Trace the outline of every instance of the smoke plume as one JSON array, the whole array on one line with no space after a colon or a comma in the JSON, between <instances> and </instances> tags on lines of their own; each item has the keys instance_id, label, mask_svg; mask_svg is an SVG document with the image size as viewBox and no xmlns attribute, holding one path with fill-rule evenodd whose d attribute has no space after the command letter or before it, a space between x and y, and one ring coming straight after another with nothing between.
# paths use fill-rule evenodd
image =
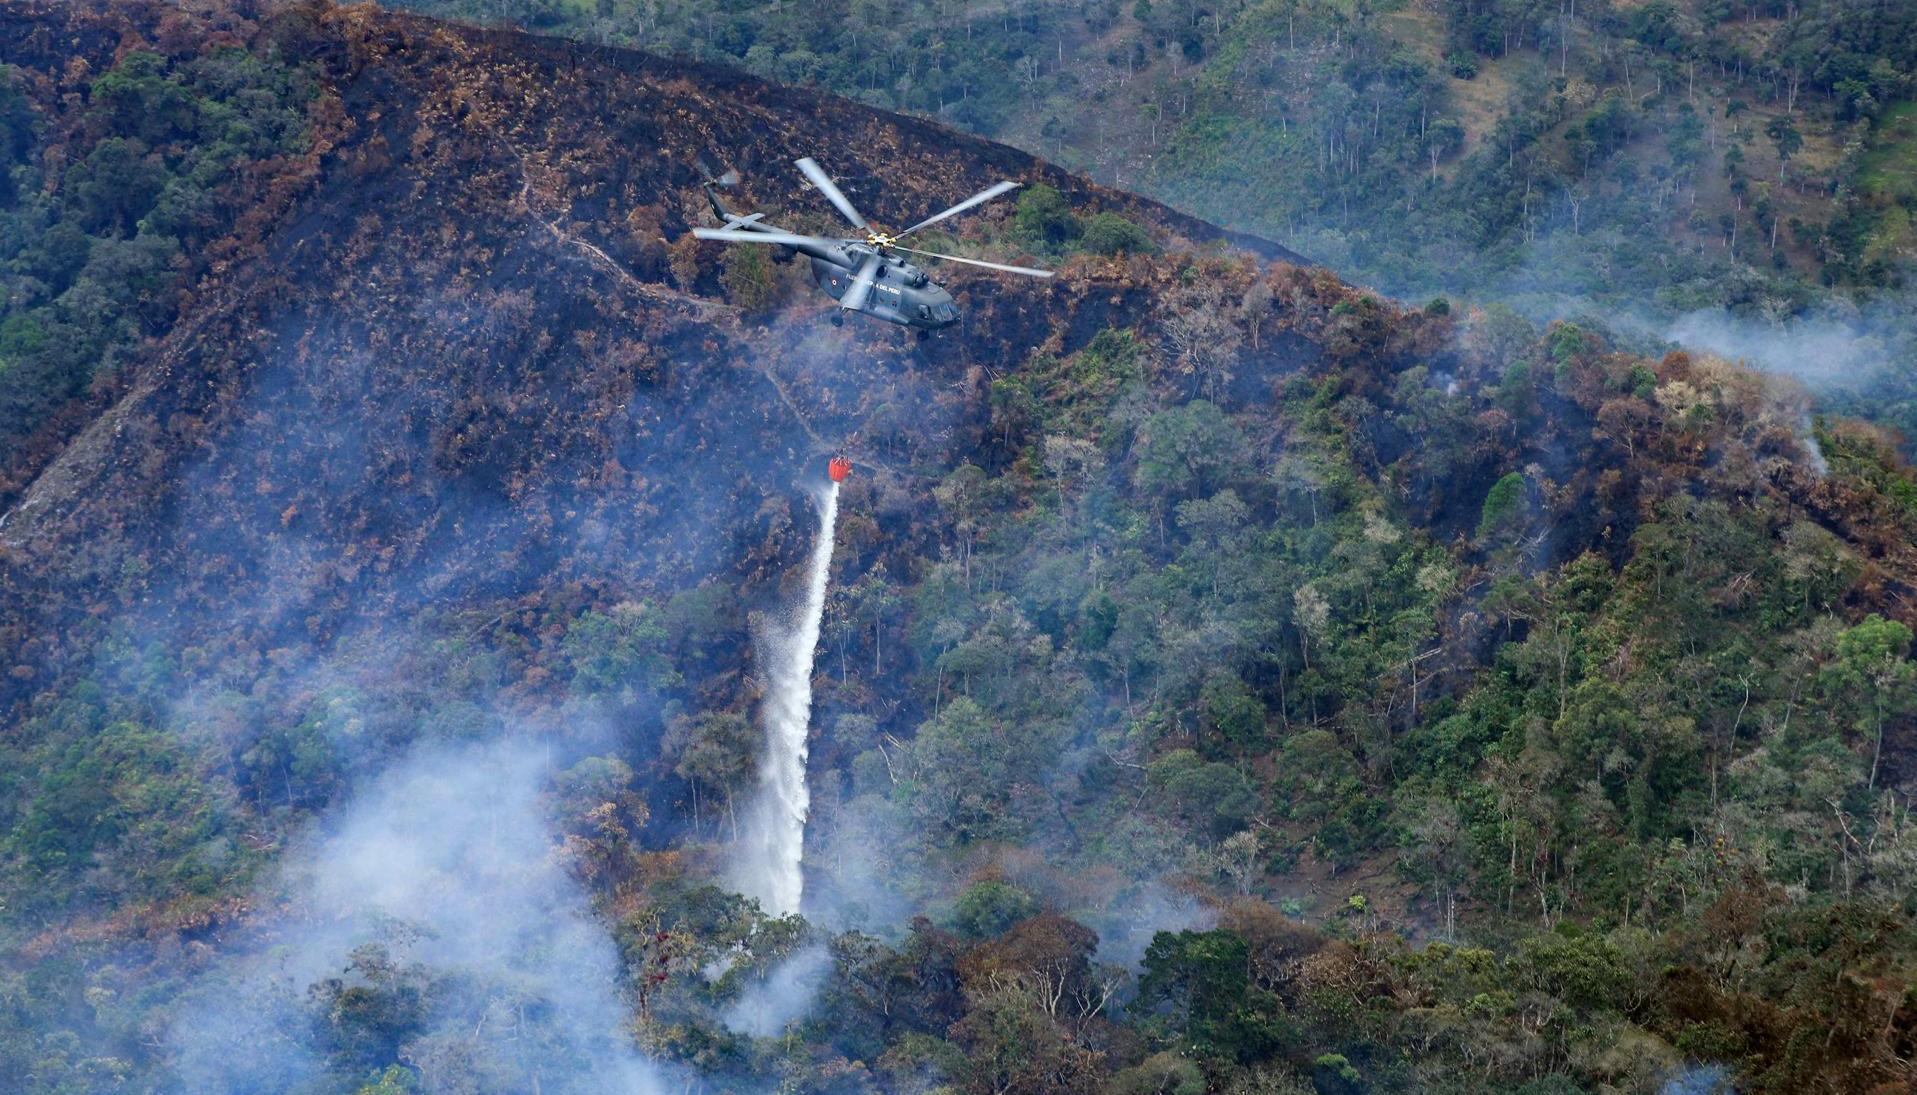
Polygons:
<instances>
[{"instance_id":1,"label":"smoke plume","mask_svg":"<svg viewBox=\"0 0 1917 1095\"><path fill-rule=\"evenodd\" d=\"M417 749L375 782L318 838L289 854L276 892L262 896L282 909L249 945L222 959L195 985L170 1034L176 1076L182 1090L209 1093L293 1090L331 1070L396 1056L418 1071L422 1089L647 1094L658 1089L653 1068L639 1056L625 1029L614 948L561 863L540 796L551 759L526 744L501 743Z\"/></svg>"},{"instance_id":2,"label":"smoke plume","mask_svg":"<svg viewBox=\"0 0 1917 1095\"><path fill-rule=\"evenodd\" d=\"M723 1021L730 1029L757 1037L770 1037L783 1033L789 1025L804 1018L833 967L832 955L823 945L807 947L794 953L770 971L762 981L752 985L724 1012Z\"/></svg>"},{"instance_id":3,"label":"smoke plume","mask_svg":"<svg viewBox=\"0 0 1917 1095\"><path fill-rule=\"evenodd\" d=\"M1675 319L1664 332L1667 339L1685 347L1704 350L1732 360L1742 360L1761 370L1795 377L1813 389L1858 388L1869 385L1892 361L1896 344L1909 338L1909 333L1876 312L1861 312L1848 316L1825 313L1776 322L1743 319L1718 309L1691 312Z\"/></svg>"}]
</instances>

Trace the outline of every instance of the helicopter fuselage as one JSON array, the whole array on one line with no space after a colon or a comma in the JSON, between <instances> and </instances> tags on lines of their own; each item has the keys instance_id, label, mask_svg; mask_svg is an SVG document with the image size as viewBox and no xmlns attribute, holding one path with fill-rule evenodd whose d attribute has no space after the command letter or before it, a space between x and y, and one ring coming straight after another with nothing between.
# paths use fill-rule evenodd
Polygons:
<instances>
[{"instance_id":1,"label":"helicopter fuselage","mask_svg":"<svg viewBox=\"0 0 1917 1095\"><path fill-rule=\"evenodd\" d=\"M949 292L930 278L922 269L889 253L884 255L872 288L859 312L885 321L921 331L941 330L958 322L959 311ZM850 241L827 245L779 244L774 249L786 255L801 254L809 260L816 283L835 300L840 300L853 284L856 271L875 248L863 242ZM711 187L706 188L715 210L725 219L727 227L747 231L778 231L763 222L759 214L741 216L727 210Z\"/></svg>"},{"instance_id":2,"label":"helicopter fuselage","mask_svg":"<svg viewBox=\"0 0 1917 1095\"><path fill-rule=\"evenodd\" d=\"M887 254L861 310L865 314L900 325L922 330L936 330L951 326L958 321L958 309L949 292L935 282L919 267ZM838 300L851 288L857 268L873 250L856 243L831 249L840 253L830 256L808 255L815 280L830 297Z\"/></svg>"}]
</instances>

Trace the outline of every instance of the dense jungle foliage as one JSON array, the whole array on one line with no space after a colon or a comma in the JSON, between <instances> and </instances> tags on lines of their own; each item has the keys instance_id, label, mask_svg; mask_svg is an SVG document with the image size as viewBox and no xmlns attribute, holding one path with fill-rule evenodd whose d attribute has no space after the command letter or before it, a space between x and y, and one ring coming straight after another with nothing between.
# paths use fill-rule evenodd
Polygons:
<instances>
[{"instance_id":1,"label":"dense jungle foliage","mask_svg":"<svg viewBox=\"0 0 1917 1095\"><path fill-rule=\"evenodd\" d=\"M20 445L58 409L96 381L107 381L142 341L166 333L178 316L179 293L219 251L207 246L230 231L239 208L258 197L247 190L279 160L305 150L308 104L318 92L311 71L285 63L269 47L256 53L235 44L173 62L149 50L125 54L104 71L75 73L84 105L53 120L36 110L14 70L0 67L0 308L0 445ZM0 497L16 492L20 483L0 480Z\"/></svg>"},{"instance_id":2,"label":"dense jungle foliage","mask_svg":"<svg viewBox=\"0 0 1917 1095\"><path fill-rule=\"evenodd\" d=\"M423 754L507 739L549 754L530 842L563 872L617 972L618 1036L674 1072L669 1090L931 1093L1427 1092L1901 1091L1917 1054L1917 657L1917 476L1885 430L1813 410L1801 388L1704 355L1637 356L1578 323L1534 325L1507 308L1398 307L1318 271L1232 249L1206 226L938 127L712 69L332 5L0 4L23 134L14 208L53 233L95 175L48 169L67 132L109 137L95 101L129 85L197 120L138 161L163 186L204 170L207 222L162 238L155 203L112 226L79 218L93 278L113 248L224 239L221 262L184 262L131 299L183 310L120 346L52 461L29 461L0 526L0 1090L188 1092L208 1056L246 1062L249 1089L342 1094L573 1089L540 981L433 960L456 942L398 917L309 976L296 958L329 936L306 879L339 868L310 842L394 791L385 775ZM859 323L829 328L802 269L683 238L704 213L694 165L653 154L725 140L748 167L818 154L880 223L901 223L1005 176L1031 185L940 241L967 254L1058 263L1051 283L943 269L967 321L924 345ZM802 492L831 450L851 453L815 686L806 917L771 918L725 885L739 807L758 777L756 619L776 609L815 528ZM761 169L745 184L781 224L831 224L817 197ZM758 1027L739 1008L806 961L810 1006ZM293 1017L267 1043L239 1040L197 1019L246 1009ZM391 853L356 867L349 888L403 887L418 864ZM275 120L273 185L233 189L269 147L229 136ZM521 864L505 883L456 875L503 910L541 875ZM854 166L867 147L897 150L884 178Z\"/></svg>"}]
</instances>

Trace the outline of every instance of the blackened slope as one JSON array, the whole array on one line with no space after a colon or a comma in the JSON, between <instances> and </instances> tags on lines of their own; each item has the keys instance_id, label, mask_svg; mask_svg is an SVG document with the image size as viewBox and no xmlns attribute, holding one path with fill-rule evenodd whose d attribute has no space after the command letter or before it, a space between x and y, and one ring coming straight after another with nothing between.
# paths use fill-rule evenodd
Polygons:
<instances>
[{"instance_id":1,"label":"blackened slope","mask_svg":"<svg viewBox=\"0 0 1917 1095\"><path fill-rule=\"evenodd\" d=\"M725 100L699 104L710 111L707 151L745 173L749 184L803 208L824 208L823 200L805 190L791 164L800 154L818 157L866 213L899 228L1001 178L1050 184L1081 209L1113 211L1157 226L1195 244L1223 242L1271 259L1305 266L1310 260L1266 238L1224 229L1147 198L1103 186L1016 149L917 116L892 113L829 93L774 84L731 67L554 37L395 15L394 20L418 29L451 30L475 45L540 67L549 76L585 74L608 115L620 125L634 86L709 90ZM649 127L624 117L635 140L635 153L653 152L675 161L675 183L686 186L693 148L677 144L686 134L670 126ZM756 117L739 120L727 106L748 108ZM758 121L761 126L726 128L734 121Z\"/></svg>"},{"instance_id":2,"label":"blackened slope","mask_svg":"<svg viewBox=\"0 0 1917 1095\"><path fill-rule=\"evenodd\" d=\"M920 122L653 57L318 6L281 16L283 46L320 66L341 110L316 182L257 245L196 287L196 306L132 380L125 395L44 474L1 529L7 645L21 652L9 686L28 696L89 639L82 621L108 614L181 644L211 638L232 651L293 640L326 642L345 628L431 603L506 598L573 582L618 588L693 581L712 572L778 573L790 482L820 450L852 439L873 416L910 426L865 425L875 460L943 459L966 445L989 369L1014 368L1039 347L1073 348L1104 326L1147 323L1159 296L1135 264L1091 263L1051 284L958 273L951 280L972 311L962 331L923 350L899 351L891 330L856 325L842 334L750 328L713 300L715 247L699 255L691 293L678 286L666 245L701 216L692 152L712 148L754 175L752 195L824 218L824 205L794 182L790 158L808 152L832 165L875 219L902 224L1005 175L1047 178L1092 205L1125 211L1169 234L1217 240L1218 231L1158 206L1077 181L1016 152ZM100 58L158 34L167 6L56 7L0 4L38 65L52 68L78 34Z\"/></svg>"},{"instance_id":3,"label":"blackened slope","mask_svg":"<svg viewBox=\"0 0 1917 1095\"><path fill-rule=\"evenodd\" d=\"M122 38L123 23L88 5L67 3L62 0L11 0L0 7L0 40L7 43L0 59L11 65L31 65L35 59L78 60L96 68L109 61Z\"/></svg>"}]
</instances>

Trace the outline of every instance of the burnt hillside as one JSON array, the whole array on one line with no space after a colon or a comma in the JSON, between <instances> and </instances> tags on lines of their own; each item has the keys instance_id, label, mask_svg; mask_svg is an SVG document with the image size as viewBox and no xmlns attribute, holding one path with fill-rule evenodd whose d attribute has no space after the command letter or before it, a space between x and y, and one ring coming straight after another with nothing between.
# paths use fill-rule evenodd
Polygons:
<instances>
[{"instance_id":1,"label":"burnt hillside","mask_svg":"<svg viewBox=\"0 0 1917 1095\"><path fill-rule=\"evenodd\" d=\"M153 344L97 419L13 506L3 534L19 558L11 592L38 623L26 649L36 662L65 629L39 613L107 596L129 552L177 582L204 570L224 600L242 583L279 582L294 564L320 587L293 599L319 633L441 570L479 576L493 594L560 573L586 528L636 528L597 509L663 515L642 527L651 536L698 510L687 538L728 528L720 513L758 510L756 476L778 465L789 475L857 432L859 399L928 400L1015 364L1056 335L1074 343L1149 313L1153 300L1121 274L1088 268L1053 285L1005 285L959 272L952 277L972 315L962 331L919 352L878 329L856 328L809 351L867 362L777 384L767 374L793 336L743 319L722 300L717 246L686 253L687 283L672 275L673 244L705 216L694 155L720 156L748 177L738 198L827 229L830 212L789 167L798 154L819 156L880 223L903 223L1002 177L1054 184L1077 205L1129 213L1170 241L1225 242L1225 234L1160 206L1073 178L1015 151L928 124L686 63L376 12L316 5L211 10L203 24L166 6L9 3L0 18L37 95L55 99L75 79L72 56L100 69L131 48L203 49L223 36L263 38L323 71L329 99L315 106L314 153L261 195L191 295L173 333ZM601 557L636 552L634 544L599 543ZM353 555L340 578L323 560ZM184 571L153 554L181 552ZM1283 249L1234 237L1272 256Z\"/></svg>"}]
</instances>

